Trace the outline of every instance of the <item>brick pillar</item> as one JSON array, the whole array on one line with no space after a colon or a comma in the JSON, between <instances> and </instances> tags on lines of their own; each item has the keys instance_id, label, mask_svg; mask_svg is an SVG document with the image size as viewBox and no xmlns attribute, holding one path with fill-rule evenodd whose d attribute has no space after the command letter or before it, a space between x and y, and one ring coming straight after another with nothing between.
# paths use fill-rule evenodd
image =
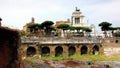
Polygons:
<instances>
[{"instance_id":1,"label":"brick pillar","mask_svg":"<svg viewBox=\"0 0 120 68\"><path fill-rule=\"evenodd\" d=\"M93 46L89 44L88 46L87 44L88 51L87 49L87 54L91 54L92 52L91 53L92 47Z\"/></svg>"},{"instance_id":2,"label":"brick pillar","mask_svg":"<svg viewBox=\"0 0 120 68\"><path fill-rule=\"evenodd\" d=\"M34 46L36 50L36 55L41 55L39 54L39 50L38 46L34 45Z\"/></svg>"},{"instance_id":3,"label":"brick pillar","mask_svg":"<svg viewBox=\"0 0 120 68\"><path fill-rule=\"evenodd\" d=\"M22 53L21 51L22 57L27 57L26 52L27 54L27 45L21 45Z\"/></svg>"},{"instance_id":4,"label":"brick pillar","mask_svg":"<svg viewBox=\"0 0 120 68\"><path fill-rule=\"evenodd\" d=\"M80 54L80 45L75 45L76 51L76 55L79 56Z\"/></svg>"},{"instance_id":5,"label":"brick pillar","mask_svg":"<svg viewBox=\"0 0 120 68\"><path fill-rule=\"evenodd\" d=\"M56 46L49 46L50 50L50 56L55 56L55 50Z\"/></svg>"},{"instance_id":6,"label":"brick pillar","mask_svg":"<svg viewBox=\"0 0 120 68\"><path fill-rule=\"evenodd\" d=\"M66 45L62 45L63 51L63 56L68 57L68 46Z\"/></svg>"},{"instance_id":7,"label":"brick pillar","mask_svg":"<svg viewBox=\"0 0 120 68\"><path fill-rule=\"evenodd\" d=\"M80 52L79 54L81 55L81 47L84 45L81 45L79 46Z\"/></svg>"},{"instance_id":8,"label":"brick pillar","mask_svg":"<svg viewBox=\"0 0 120 68\"><path fill-rule=\"evenodd\" d=\"M43 47L39 46L38 47L38 52L40 56L41 54L41 48Z\"/></svg>"},{"instance_id":9,"label":"brick pillar","mask_svg":"<svg viewBox=\"0 0 120 68\"><path fill-rule=\"evenodd\" d=\"M100 45L99 46L99 54L103 54L103 50L104 52L102 44Z\"/></svg>"}]
</instances>

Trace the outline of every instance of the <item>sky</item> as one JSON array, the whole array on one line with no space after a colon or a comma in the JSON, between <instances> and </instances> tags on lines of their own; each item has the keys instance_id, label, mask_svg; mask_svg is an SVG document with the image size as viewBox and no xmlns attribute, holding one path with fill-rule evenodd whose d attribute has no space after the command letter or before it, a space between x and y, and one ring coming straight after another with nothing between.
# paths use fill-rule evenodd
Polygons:
<instances>
[{"instance_id":1,"label":"sky","mask_svg":"<svg viewBox=\"0 0 120 68\"><path fill-rule=\"evenodd\" d=\"M99 32L100 28L98 25L100 23L104 21L106 21L113 24L111 25L114 26L120 26L120 0L0 0L0 16L2 19L2 26L6 26L12 28L19 29L23 29L23 27L26 23L30 22L32 17L34 17L36 23L41 23L45 21L45 20L49 20L54 22L55 23L57 21L71 19L72 13L73 12L75 11L75 7L78 7L84 16L85 16L85 20L88 20L88 23L91 24L95 25L97 31L98 30Z\"/></svg>"}]
</instances>

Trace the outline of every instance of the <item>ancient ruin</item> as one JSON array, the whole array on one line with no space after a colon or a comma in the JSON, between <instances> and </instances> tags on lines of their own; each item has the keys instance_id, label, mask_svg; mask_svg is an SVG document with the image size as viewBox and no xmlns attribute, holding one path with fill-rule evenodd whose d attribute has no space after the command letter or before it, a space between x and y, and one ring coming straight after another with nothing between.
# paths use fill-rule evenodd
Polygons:
<instances>
[{"instance_id":1,"label":"ancient ruin","mask_svg":"<svg viewBox=\"0 0 120 68\"><path fill-rule=\"evenodd\" d=\"M0 26L0 68L22 68L21 57L22 57L20 51L21 42L19 34L19 32L15 30L11 29L7 27L4 27Z\"/></svg>"}]
</instances>

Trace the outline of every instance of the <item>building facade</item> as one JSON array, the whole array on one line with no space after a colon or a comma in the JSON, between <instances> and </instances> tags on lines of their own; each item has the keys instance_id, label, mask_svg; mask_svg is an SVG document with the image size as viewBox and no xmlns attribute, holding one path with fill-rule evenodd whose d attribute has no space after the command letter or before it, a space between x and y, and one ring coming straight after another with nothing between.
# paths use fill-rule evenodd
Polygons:
<instances>
[{"instance_id":1,"label":"building facade","mask_svg":"<svg viewBox=\"0 0 120 68\"><path fill-rule=\"evenodd\" d=\"M64 56L69 57L67 56L77 55L77 56L85 54L91 55L92 54L103 54L103 46L100 41L100 40L97 39L97 40L90 38L92 39L73 38L69 39L65 38L67 39L63 38L46 38L42 39L44 38L37 40L36 38L36 40L32 38L30 41L30 39L26 39L22 40L22 47L21 45L22 55L24 57L28 57L32 56L31 57L35 55L42 56Z\"/></svg>"},{"instance_id":2,"label":"building facade","mask_svg":"<svg viewBox=\"0 0 120 68\"><path fill-rule=\"evenodd\" d=\"M30 31L31 30L27 27L30 26L28 25L35 24L35 21L33 17L31 18L31 22L29 22L25 25L23 27L23 31L26 33Z\"/></svg>"},{"instance_id":3,"label":"building facade","mask_svg":"<svg viewBox=\"0 0 120 68\"><path fill-rule=\"evenodd\" d=\"M90 25L85 22L84 17L86 16L82 15L82 13L79 8L78 10L76 6L76 10L72 13L71 20L71 26L80 27L92 27Z\"/></svg>"}]
</instances>

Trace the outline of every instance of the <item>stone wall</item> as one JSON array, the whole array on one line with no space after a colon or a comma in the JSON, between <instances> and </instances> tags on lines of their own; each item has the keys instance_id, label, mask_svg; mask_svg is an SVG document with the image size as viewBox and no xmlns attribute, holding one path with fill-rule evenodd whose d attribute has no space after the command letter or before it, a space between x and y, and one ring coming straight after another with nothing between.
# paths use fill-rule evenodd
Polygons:
<instances>
[{"instance_id":1,"label":"stone wall","mask_svg":"<svg viewBox=\"0 0 120 68\"><path fill-rule=\"evenodd\" d=\"M113 47L115 48L111 47L106 47L108 48L104 48L104 54L108 56L115 54L120 54L120 47Z\"/></svg>"},{"instance_id":2,"label":"stone wall","mask_svg":"<svg viewBox=\"0 0 120 68\"><path fill-rule=\"evenodd\" d=\"M104 54L108 56L115 54L120 54L120 44L115 42L110 42L108 43L103 43L104 49Z\"/></svg>"},{"instance_id":3,"label":"stone wall","mask_svg":"<svg viewBox=\"0 0 120 68\"><path fill-rule=\"evenodd\" d=\"M104 50L103 50L105 55L109 56L115 54L120 54L120 38L104 38L103 41L104 39L103 46Z\"/></svg>"},{"instance_id":4,"label":"stone wall","mask_svg":"<svg viewBox=\"0 0 120 68\"><path fill-rule=\"evenodd\" d=\"M88 54L103 54L103 46L100 44L41 44L41 46L37 46L36 42L35 44L30 43L32 44L24 44L26 43L22 44L21 49L22 47L23 55L21 56L25 57L29 56L27 55L28 51L29 48L32 47L33 47L33 51L35 51L35 54L31 53L31 54L35 55L39 55L39 56L43 55L50 56L59 56L57 55L62 56L66 56L66 57L71 55L75 55Z\"/></svg>"},{"instance_id":5,"label":"stone wall","mask_svg":"<svg viewBox=\"0 0 120 68\"><path fill-rule=\"evenodd\" d=\"M3 27L0 27L0 68L22 68L21 59L19 52L20 50L19 49L20 43L20 39L18 31L11 29Z\"/></svg>"}]
</instances>

